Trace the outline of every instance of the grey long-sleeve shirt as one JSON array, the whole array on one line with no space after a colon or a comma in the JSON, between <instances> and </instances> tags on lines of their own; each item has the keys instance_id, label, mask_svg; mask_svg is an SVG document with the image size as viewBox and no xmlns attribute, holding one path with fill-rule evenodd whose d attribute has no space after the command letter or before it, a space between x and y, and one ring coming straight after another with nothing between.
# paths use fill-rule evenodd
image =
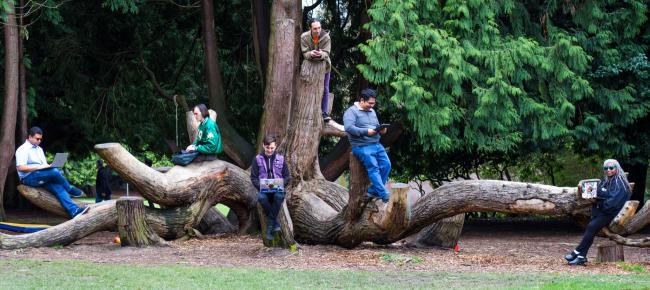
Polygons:
<instances>
[{"instance_id":1,"label":"grey long-sleeve shirt","mask_svg":"<svg viewBox=\"0 0 650 290\"><path fill-rule=\"evenodd\" d=\"M373 109L366 111L362 110L358 103L356 101L353 106L349 107L345 112L343 117L344 127L348 137L349 141L353 147L362 146L378 143L380 139L380 134L378 133L372 136L368 136L368 129L373 129L377 127L379 123L376 113Z\"/></svg>"}]
</instances>

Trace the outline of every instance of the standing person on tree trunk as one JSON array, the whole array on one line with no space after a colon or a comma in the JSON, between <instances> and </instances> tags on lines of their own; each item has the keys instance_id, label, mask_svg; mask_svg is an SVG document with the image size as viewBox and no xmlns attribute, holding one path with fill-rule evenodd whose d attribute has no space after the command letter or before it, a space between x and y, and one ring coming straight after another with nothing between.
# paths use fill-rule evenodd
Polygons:
<instances>
[{"instance_id":1,"label":"standing person on tree trunk","mask_svg":"<svg viewBox=\"0 0 650 290\"><path fill-rule=\"evenodd\" d=\"M331 52L331 42L329 34L327 31L321 29L321 23L317 20L312 20L310 27L310 31L304 32L301 36L301 50L305 60L314 61L324 61L326 64L326 72L324 78L324 88L321 105L322 115L325 122L329 122L331 119L328 113L329 85L330 81L331 69L330 50Z\"/></svg>"},{"instance_id":2,"label":"standing person on tree trunk","mask_svg":"<svg viewBox=\"0 0 650 290\"><path fill-rule=\"evenodd\" d=\"M384 185L388 180L391 168L391 164L384 147L380 142L380 134L386 134L387 128L376 131L375 129L379 127L379 122L376 114L373 108L376 103L376 94L374 90L370 89L366 89L362 91L359 101L354 103L354 105L347 109L344 115L344 127L351 145L353 154L362 161L367 171L371 184L368 190L368 196L372 198L380 198L384 202L388 202L390 194Z\"/></svg>"},{"instance_id":3,"label":"standing person on tree trunk","mask_svg":"<svg viewBox=\"0 0 650 290\"><path fill-rule=\"evenodd\" d=\"M258 154L252 162L250 179L259 192L258 197L258 201L263 208L267 218L266 238L269 240L273 239L273 233L280 230L280 224L277 218L279 212L282 206L285 196L285 191L281 189L260 189L260 179L267 179L282 178L284 182L284 187L286 187L290 180L290 175L288 167L283 156L275 152L277 142L274 136L266 135L263 140L263 144L264 150Z\"/></svg>"},{"instance_id":4,"label":"standing person on tree trunk","mask_svg":"<svg viewBox=\"0 0 650 290\"><path fill-rule=\"evenodd\" d=\"M18 148L15 153L17 170L21 183L33 187L44 187L57 198L62 206L72 218L79 216L86 212L90 208L86 207L78 207L69 196L79 197L83 195L82 191L70 185L68 181L61 174L58 168L52 167L47 163L43 149L39 146L42 140L43 132L39 127L33 127L28 130L28 137L25 143Z\"/></svg>"},{"instance_id":5,"label":"standing person on tree trunk","mask_svg":"<svg viewBox=\"0 0 650 290\"><path fill-rule=\"evenodd\" d=\"M197 136L193 143L186 148L186 152L198 152L199 156L194 159L194 162L217 160L216 155L222 152L222 143L219 128L215 121L210 118L208 109L205 104L198 104L193 109L193 114L196 120L199 124Z\"/></svg>"},{"instance_id":6,"label":"standing person on tree trunk","mask_svg":"<svg viewBox=\"0 0 650 290\"><path fill-rule=\"evenodd\" d=\"M587 261L587 254L596 234L604 227L610 224L625 204L629 198L631 193L630 185L625 174L618 161L613 159L608 159L603 164L603 169L606 176L600 181L597 189L588 188L587 191L594 190L598 190L597 193L596 201L592 207L591 218L580 243L577 248L565 257L569 265L584 265Z\"/></svg>"}]
</instances>

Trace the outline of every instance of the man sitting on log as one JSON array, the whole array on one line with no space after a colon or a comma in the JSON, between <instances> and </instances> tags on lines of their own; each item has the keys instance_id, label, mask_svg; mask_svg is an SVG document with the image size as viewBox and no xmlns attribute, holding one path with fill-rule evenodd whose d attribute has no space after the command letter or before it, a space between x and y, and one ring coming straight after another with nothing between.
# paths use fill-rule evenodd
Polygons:
<instances>
[{"instance_id":1,"label":"man sitting on log","mask_svg":"<svg viewBox=\"0 0 650 290\"><path fill-rule=\"evenodd\" d=\"M78 207L71 199L69 195L77 197L84 195L82 191L70 185L68 181L62 175L58 168L52 167L48 164L42 148L39 146L42 140L43 131L38 127L31 127L28 132L28 137L25 143L18 148L15 153L16 165L17 170L21 183L33 187L43 187L56 196L62 206L72 218L79 216L87 211L89 207Z\"/></svg>"},{"instance_id":2,"label":"man sitting on log","mask_svg":"<svg viewBox=\"0 0 650 290\"><path fill-rule=\"evenodd\" d=\"M385 134L388 128L384 128L379 131L374 130L380 126L376 113L373 109L376 102L376 94L374 90L370 89L366 89L362 91L359 101L354 103L354 105L347 109L344 115L344 127L351 145L353 154L364 164L371 182L371 186L368 190L368 196L372 198L379 198L384 202L388 202L390 194L384 186L388 179L391 168L391 164L384 147L380 142L380 134Z\"/></svg>"},{"instance_id":3,"label":"man sitting on log","mask_svg":"<svg viewBox=\"0 0 650 290\"><path fill-rule=\"evenodd\" d=\"M266 135L263 140L263 144L264 150L257 155L252 163L250 177L253 184L259 191L258 197L258 201L263 208L267 218L266 238L272 241L274 232L280 231L280 224L277 218L285 197L285 192L283 189L289 183L290 177L289 169L282 155L276 153L276 139L274 136ZM276 188L265 186L265 188L261 188L260 180L278 179L283 178L283 188Z\"/></svg>"},{"instance_id":4,"label":"man sitting on log","mask_svg":"<svg viewBox=\"0 0 650 290\"><path fill-rule=\"evenodd\" d=\"M210 118L208 107L204 104L198 104L193 109L193 114L196 120L199 124L197 136L193 143L186 148L186 152L197 152L200 154L192 161L195 162L216 160L216 155L222 152L222 143L218 125Z\"/></svg>"}]
</instances>

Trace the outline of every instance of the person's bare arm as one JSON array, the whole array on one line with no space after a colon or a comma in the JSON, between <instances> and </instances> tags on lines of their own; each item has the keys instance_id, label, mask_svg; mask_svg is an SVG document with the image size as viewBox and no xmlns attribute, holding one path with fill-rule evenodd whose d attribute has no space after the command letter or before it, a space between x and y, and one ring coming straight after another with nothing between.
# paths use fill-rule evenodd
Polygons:
<instances>
[{"instance_id":1,"label":"person's bare arm","mask_svg":"<svg viewBox=\"0 0 650 290\"><path fill-rule=\"evenodd\" d=\"M21 165L16 167L18 171L25 172L30 172L46 168L49 168L50 166L49 164L45 164L39 165L33 164L35 165Z\"/></svg>"}]
</instances>

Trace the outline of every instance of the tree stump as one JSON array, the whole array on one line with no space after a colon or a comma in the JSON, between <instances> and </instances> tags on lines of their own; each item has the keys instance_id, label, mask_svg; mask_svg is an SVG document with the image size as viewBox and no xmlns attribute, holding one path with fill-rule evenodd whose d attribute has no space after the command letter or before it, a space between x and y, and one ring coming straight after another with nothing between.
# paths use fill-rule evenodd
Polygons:
<instances>
[{"instance_id":1,"label":"tree stump","mask_svg":"<svg viewBox=\"0 0 650 290\"><path fill-rule=\"evenodd\" d=\"M148 225L145 218L145 209L143 199L139 197L122 197L116 201L116 209L118 218L117 223L122 246L133 246L140 247L153 245L157 245L164 242Z\"/></svg>"},{"instance_id":2,"label":"tree stump","mask_svg":"<svg viewBox=\"0 0 650 290\"><path fill-rule=\"evenodd\" d=\"M624 250L623 246L615 243L607 242L609 243L598 245L598 252L596 261L600 262L611 262L624 261Z\"/></svg>"},{"instance_id":3,"label":"tree stump","mask_svg":"<svg viewBox=\"0 0 650 290\"><path fill-rule=\"evenodd\" d=\"M422 247L433 247L454 248L458 241L463 228L465 216L464 214L460 214L440 220L425 228L419 232L413 241L408 244L409 246Z\"/></svg>"}]
</instances>

